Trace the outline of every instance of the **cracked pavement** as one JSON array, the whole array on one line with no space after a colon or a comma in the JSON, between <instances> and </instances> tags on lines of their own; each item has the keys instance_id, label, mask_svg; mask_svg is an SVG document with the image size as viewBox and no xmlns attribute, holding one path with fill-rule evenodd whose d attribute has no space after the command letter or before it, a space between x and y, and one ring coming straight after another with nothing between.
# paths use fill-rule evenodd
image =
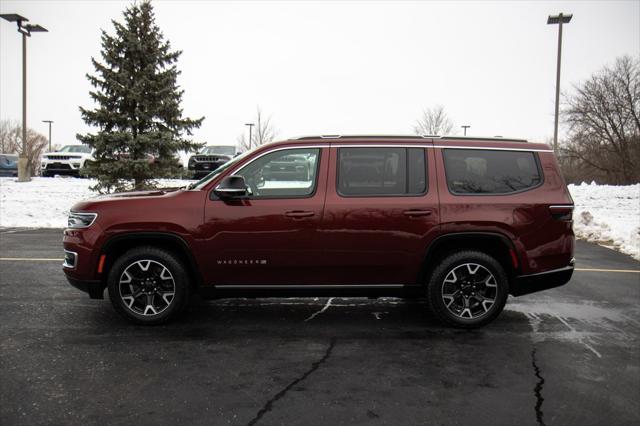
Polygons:
<instances>
[{"instance_id":1,"label":"cracked pavement","mask_svg":"<svg viewBox=\"0 0 640 426\"><path fill-rule=\"evenodd\" d=\"M233 299L195 303L181 320L161 327L138 327L121 320L107 301L92 300L66 283L58 262L0 261L0 424L259 424L381 424L398 425L427 424L639 424L640 416L640 273L576 272L568 286L516 299L510 298L504 313L492 324L480 330L466 331L442 327L427 315L424 302L395 299L326 298L310 299ZM7 234L0 232L0 257L29 258L61 258L61 230L18 230ZM640 269L639 262L605 248L578 242L576 256L579 268Z\"/></svg>"}]
</instances>

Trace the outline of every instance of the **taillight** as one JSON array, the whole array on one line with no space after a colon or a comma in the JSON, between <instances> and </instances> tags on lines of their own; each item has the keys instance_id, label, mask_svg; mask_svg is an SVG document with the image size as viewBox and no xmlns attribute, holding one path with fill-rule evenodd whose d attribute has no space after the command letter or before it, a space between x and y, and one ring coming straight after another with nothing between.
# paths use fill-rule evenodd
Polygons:
<instances>
[{"instance_id":1,"label":"taillight","mask_svg":"<svg viewBox=\"0 0 640 426\"><path fill-rule=\"evenodd\" d=\"M572 221L572 214L574 209L574 205L552 205L548 207L552 217L557 220L564 221Z\"/></svg>"}]
</instances>

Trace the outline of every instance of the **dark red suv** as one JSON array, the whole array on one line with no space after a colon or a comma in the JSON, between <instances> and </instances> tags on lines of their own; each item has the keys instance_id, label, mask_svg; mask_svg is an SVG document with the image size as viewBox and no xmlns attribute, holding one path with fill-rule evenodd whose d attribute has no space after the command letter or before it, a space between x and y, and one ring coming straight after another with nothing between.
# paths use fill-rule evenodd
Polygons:
<instances>
[{"instance_id":1,"label":"dark red suv","mask_svg":"<svg viewBox=\"0 0 640 426\"><path fill-rule=\"evenodd\" d=\"M206 298L286 296L368 296L425 297L434 315L450 325L470 328L488 323L501 312L509 294L517 296L562 285L570 280L573 270L572 200L550 147L522 140L448 137L382 136L322 136L293 139L262 146L235 158L196 183L182 189L124 193L80 202L73 207L64 236L65 261L64 271L70 283L95 298L102 298L105 287L116 310L130 320L148 325L166 321L182 311L194 291Z\"/></svg>"}]
</instances>

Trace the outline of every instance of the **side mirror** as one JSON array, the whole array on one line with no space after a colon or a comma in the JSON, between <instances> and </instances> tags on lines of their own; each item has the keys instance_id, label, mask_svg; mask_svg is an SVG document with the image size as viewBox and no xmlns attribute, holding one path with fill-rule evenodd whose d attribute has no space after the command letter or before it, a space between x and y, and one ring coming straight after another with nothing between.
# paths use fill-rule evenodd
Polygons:
<instances>
[{"instance_id":1,"label":"side mirror","mask_svg":"<svg viewBox=\"0 0 640 426\"><path fill-rule=\"evenodd\" d=\"M244 197L248 195L248 190L243 176L237 176L233 175L224 178L213 191L215 195L222 199L231 199Z\"/></svg>"}]
</instances>

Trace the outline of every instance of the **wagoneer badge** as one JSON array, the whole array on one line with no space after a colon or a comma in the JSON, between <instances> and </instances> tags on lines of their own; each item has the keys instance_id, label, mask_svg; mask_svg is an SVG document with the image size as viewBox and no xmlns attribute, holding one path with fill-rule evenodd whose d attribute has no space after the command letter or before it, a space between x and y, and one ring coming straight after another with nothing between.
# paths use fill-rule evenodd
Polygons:
<instances>
[{"instance_id":1,"label":"wagoneer badge","mask_svg":"<svg viewBox=\"0 0 640 426\"><path fill-rule=\"evenodd\" d=\"M248 260L244 259L229 259L227 260L218 260L217 263L219 265L265 265L267 264L267 260L263 259L252 259Z\"/></svg>"}]
</instances>

